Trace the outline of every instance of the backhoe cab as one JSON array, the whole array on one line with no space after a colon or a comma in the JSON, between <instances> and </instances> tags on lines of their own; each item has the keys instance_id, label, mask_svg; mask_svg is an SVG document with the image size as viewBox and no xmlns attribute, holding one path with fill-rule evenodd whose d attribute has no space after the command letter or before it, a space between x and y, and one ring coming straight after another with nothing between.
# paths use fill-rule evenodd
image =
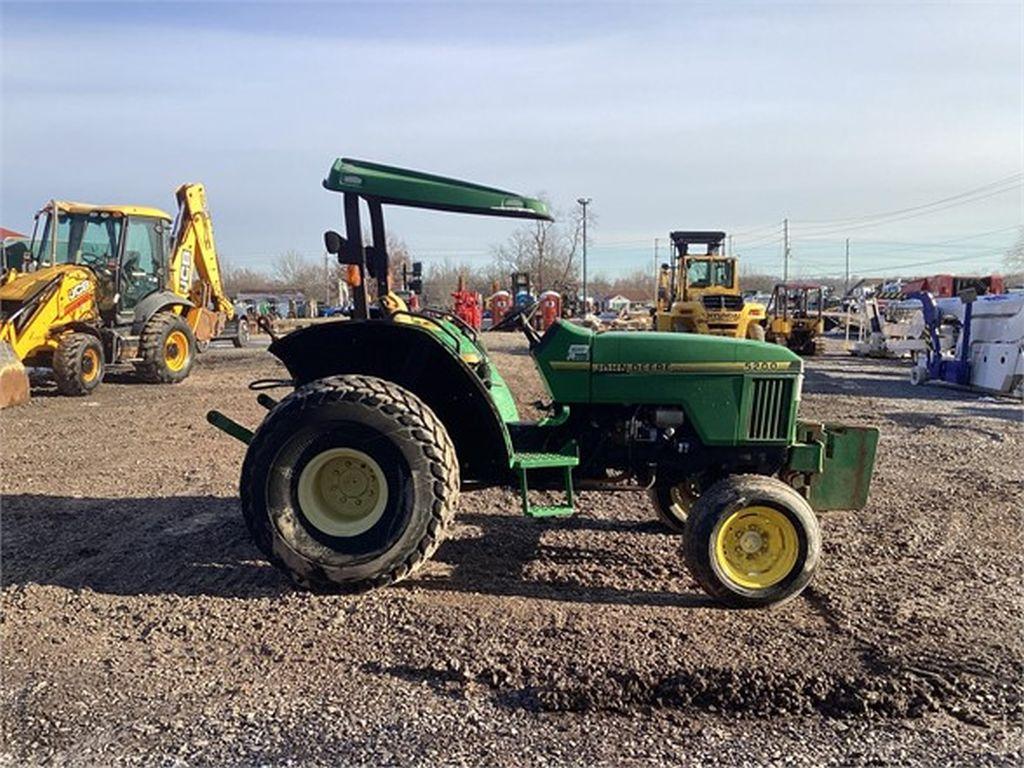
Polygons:
<instances>
[{"instance_id":1,"label":"backhoe cab","mask_svg":"<svg viewBox=\"0 0 1024 768\"><path fill-rule=\"evenodd\" d=\"M97 387L108 370L135 370L148 382L177 383L188 376L198 347L218 335L235 312L222 289L216 250L203 185L189 183L177 189L178 214L175 220L159 209L136 206L107 206L52 200L39 211L23 270L9 269L0 286L0 344L6 357L24 365L52 368L60 393L83 396Z\"/></svg>"},{"instance_id":2,"label":"backhoe cab","mask_svg":"<svg viewBox=\"0 0 1024 768\"><path fill-rule=\"evenodd\" d=\"M558 320L542 336L524 323L531 355L551 396L545 419L523 422L509 389L476 333L448 312L409 311L391 297L382 206L397 205L491 216L550 219L546 205L512 192L362 161L339 159L332 167L324 187L342 193L346 235L328 232L325 245L346 264L377 281L378 306L372 312L365 289L355 294L359 318L315 325L276 339L269 349L289 369L293 390L278 401L262 393L258 400L270 411L255 432L212 410L210 422L248 444L240 482L243 515L256 544L272 563L307 588L352 591L390 584L414 573L435 551L452 522L462 486L518 486L524 514L538 519L573 514L575 490L650 490L655 510L669 529L683 535L686 564L707 592L728 605L763 606L791 599L807 585L817 566L821 544L815 510L865 506L878 430L797 421L802 377L801 359L785 348L740 340L672 333L595 332ZM565 500L553 505L536 505L534 489L561 489ZM369 212L372 243L362 242L361 200Z\"/></svg>"},{"instance_id":3,"label":"backhoe cab","mask_svg":"<svg viewBox=\"0 0 1024 768\"><path fill-rule=\"evenodd\" d=\"M676 331L763 340L765 309L762 305L744 301L739 286L737 258L723 255L724 231L674 231L669 234L677 254L671 263L662 265L655 318L655 329L661 331Z\"/></svg>"}]
</instances>

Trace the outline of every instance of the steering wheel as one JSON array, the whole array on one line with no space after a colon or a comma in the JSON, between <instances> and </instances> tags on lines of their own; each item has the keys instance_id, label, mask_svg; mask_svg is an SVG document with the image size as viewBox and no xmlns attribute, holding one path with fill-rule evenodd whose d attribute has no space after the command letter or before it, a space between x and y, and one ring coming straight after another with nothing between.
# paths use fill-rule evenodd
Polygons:
<instances>
[{"instance_id":1,"label":"steering wheel","mask_svg":"<svg viewBox=\"0 0 1024 768\"><path fill-rule=\"evenodd\" d=\"M79 255L81 263L89 267L101 277L112 278L114 273L115 269L110 266L110 257L106 254L86 253L84 252Z\"/></svg>"}]
</instances>

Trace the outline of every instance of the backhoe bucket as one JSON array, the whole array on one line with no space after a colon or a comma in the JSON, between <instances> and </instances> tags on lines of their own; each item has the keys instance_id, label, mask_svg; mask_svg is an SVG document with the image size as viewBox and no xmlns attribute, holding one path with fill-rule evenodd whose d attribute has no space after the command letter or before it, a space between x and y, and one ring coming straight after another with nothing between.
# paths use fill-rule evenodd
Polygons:
<instances>
[{"instance_id":1,"label":"backhoe bucket","mask_svg":"<svg viewBox=\"0 0 1024 768\"><path fill-rule=\"evenodd\" d=\"M27 372L24 366L8 343L0 341L0 408L21 404L27 402L30 396L30 384Z\"/></svg>"}]
</instances>

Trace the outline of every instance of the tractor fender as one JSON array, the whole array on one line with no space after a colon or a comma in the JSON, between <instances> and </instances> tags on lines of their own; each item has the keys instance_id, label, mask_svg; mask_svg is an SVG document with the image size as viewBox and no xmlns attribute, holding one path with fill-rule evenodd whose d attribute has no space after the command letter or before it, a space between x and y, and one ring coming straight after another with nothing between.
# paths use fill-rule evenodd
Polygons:
<instances>
[{"instance_id":1,"label":"tractor fender","mask_svg":"<svg viewBox=\"0 0 1024 768\"><path fill-rule=\"evenodd\" d=\"M455 446L464 480L501 482L508 478L511 444L507 429L483 381L460 357L428 331L417 325L386 320L339 320L296 330L274 341L268 349L287 367L296 387L330 376L348 374L370 375L393 382L415 394L431 408L445 426Z\"/></svg>"},{"instance_id":2,"label":"tractor fender","mask_svg":"<svg viewBox=\"0 0 1024 768\"><path fill-rule=\"evenodd\" d=\"M140 334L143 327L153 315L162 310L172 307L180 307L188 309L194 308L194 303L187 298L166 290L150 293L137 303L135 310L132 327L132 334Z\"/></svg>"}]
</instances>

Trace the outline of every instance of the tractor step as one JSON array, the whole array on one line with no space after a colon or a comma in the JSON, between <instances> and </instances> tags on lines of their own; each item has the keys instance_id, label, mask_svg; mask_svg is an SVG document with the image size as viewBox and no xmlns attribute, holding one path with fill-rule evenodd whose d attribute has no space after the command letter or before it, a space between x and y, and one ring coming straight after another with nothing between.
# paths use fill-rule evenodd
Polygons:
<instances>
[{"instance_id":1,"label":"tractor step","mask_svg":"<svg viewBox=\"0 0 1024 768\"><path fill-rule=\"evenodd\" d=\"M523 512L525 516L537 518L560 517L570 516L575 513L573 496L572 468L579 465L575 444L571 444L561 453L539 453L525 452L514 454L511 467L519 474ZM530 503L527 473L532 470L559 468L563 470L564 478L565 505L534 506Z\"/></svg>"}]
</instances>

